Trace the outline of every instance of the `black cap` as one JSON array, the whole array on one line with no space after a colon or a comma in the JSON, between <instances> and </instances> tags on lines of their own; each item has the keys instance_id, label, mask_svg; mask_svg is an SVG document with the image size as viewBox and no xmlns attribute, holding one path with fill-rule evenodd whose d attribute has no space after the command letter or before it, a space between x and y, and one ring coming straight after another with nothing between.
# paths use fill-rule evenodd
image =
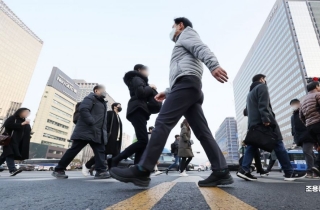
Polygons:
<instances>
[{"instance_id":1,"label":"black cap","mask_svg":"<svg viewBox=\"0 0 320 210\"><path fill-rule=\"evenodd\" d=\"M292 103L294 103L301 102L297 99L294 99L290 101L290 105L292 105Z\"/></svg>"}]
</instances>

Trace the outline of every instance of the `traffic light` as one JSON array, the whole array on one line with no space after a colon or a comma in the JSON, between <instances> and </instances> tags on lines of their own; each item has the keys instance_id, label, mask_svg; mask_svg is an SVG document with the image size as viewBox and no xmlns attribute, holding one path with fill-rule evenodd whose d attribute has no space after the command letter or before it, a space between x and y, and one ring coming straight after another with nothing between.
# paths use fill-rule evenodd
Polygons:
<instances>
[{"instance_id":1,"label":"traffic light","mask_svg":"<svg viewBox=\"0 0 320 210\"><path fill-rule=\"evenodd\" d=\"M320 82L320 78L318 77L307 77L306 79L308 84L309 83L315 81Z\"/></svg>"}]
</instances>

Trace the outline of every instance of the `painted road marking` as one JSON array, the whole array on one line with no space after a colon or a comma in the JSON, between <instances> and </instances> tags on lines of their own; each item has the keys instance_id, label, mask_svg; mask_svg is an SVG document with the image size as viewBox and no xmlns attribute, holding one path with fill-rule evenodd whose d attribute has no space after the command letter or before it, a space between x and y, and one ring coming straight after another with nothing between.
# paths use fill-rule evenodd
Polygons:
<instances>
[{"instance_id":1,"label":"painted road marking","mask_svg":"<svg viewBox=\"0 0 320 210\"><path fill-rule=\"evenodd\" d=\"M162 199L162 197L177 183L169 182L165 182L163 183L158 185L154 187L139 193L133 196L110 207L106 208L106 210L129 210L127 209L134 210L144 210L151 209L156 203Z\"/></svg>"},{"instance_id":2,"label":"painted road marking","mask_svg":"<svg viewBox=\"0 0 320 210\"><path fill-rule=\"evenodd\" d=\"M210 208L214 210L218 209L221 210L228 210L232 209L243 210L253 210L257 209L245 203L234 196L217 187L202 187L198 189L201 191L199 192L201 192Z\"/></svg>"}]
</instances>

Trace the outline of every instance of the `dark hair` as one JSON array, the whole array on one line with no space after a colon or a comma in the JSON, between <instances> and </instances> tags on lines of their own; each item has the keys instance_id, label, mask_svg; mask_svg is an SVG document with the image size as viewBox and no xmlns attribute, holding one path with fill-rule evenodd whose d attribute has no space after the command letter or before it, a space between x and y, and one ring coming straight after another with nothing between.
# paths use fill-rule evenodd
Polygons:
<instances>
[{"instance_id":1,"label":"dark hair","mask_svg":"<svg viewBox=\"0 0 320 210\"><path fill-rule=\"evenodd\" d=\"M263 79L267 77L266 76L262 74L258 74L256 75L252 78L252 82L258 82L262 77Z\"/></svg>"},{"instance_id":2,"label":"dark hair","mask_svg":"<svg viewBox=\"0 0 320 210\"><path fill-rule=\"evenodd\" d=\"M175 135L175 139L177 139L177 137L181 136L179 135Z\"/></svg>"},{"instance_id":3,"label":"dark hair","mask_svg":"<svg viewBox=\"0 0 320 210\"><path fill-rule=\"evenodd\" d=\"M316 89L316 87L320 85L318 81L314 81L310 83L307 85L307 91L309 92L315 89Z\"/></svg>"},{"instance_id":4,"label":"dark hair","mask_svg":"<svg viewBox=\"0 0 320 210\"><path fill-rule=\"evenodd\" d=\"M189 131L190 129L190 127L188 122L187 119L186 120L185 118L181 124L181 128L185 125L188 129Z\"/></svg>"},{"instance_id":5,"label":"dark hair","mask_svg":"<svg viewBox=\"0 0 320 210\"><path fill-rule=\"evenodd\" d=\"M96 85L93 89L94 94L95 92L95 91L100 89L104 87L101 85Z\"/></svg>"},{"instance_id":6,"label":"dark hair","mask_svg":"<svg viewBox=\"0 0 320 210\"><path fill-rule=\"evenodd\" d=\"M149 127L149 131L153 130L154 128L155 127L151 126Z\"/></svg>"},{"instance_id":7,"label":"dark hair","mask_svg":"<svg viewBox=\"0 0 320 210\"><path fill-rule=\"evenodd\" d=\"M114 109L114 107L116 107L120 104L121 106L121 104L116 102L117 103L113 103L111 106L112 112Z\"/></svg>"},{"instance_id":8,"label":"dark hair","mask_svg":"<svg viewBox=\"0 0 320 210\"><path fill-rule=\"evenodd\" d=\"M14 114L13 116L16 118L20 118L20 115L23 111L28 110L30 112L31 112L30 109L26 108L19 108Z\"/></svg>"},{"instance_id":9,"label":"dark hair","mask_svg":"<svg viewBox=\"0 0 320 210\"><path fill-rule=\"evenodd\" d=\"M136 64L134 67L135 72L136 71L139 71L140 69L143 70L147 69L147 67L141 64Z\"/></svg>"},{"instance_id":10,"label":"dark hair","mask_svg":"<svg viewBox=\"0 0 320 210\"><path fill-rule=\"evenodd\" d=\"M294 99L290 101L290 105L292 105L293 103L297 103L301 102L297 99Z\"/></svg>"},{"instance_id":11,"label":"dark hair","mask_svg":"<svg viewBox=\"0 0 320 210\"><path fill-rule=\"evenodd\" d=\"M190 20L184 17L178 17L180 18L175 18L174 20L175 24L178 24L182 22L185 28L189 27L188 26L192 28L193 28L193 26Z\"/></svg>"}]
</instances>

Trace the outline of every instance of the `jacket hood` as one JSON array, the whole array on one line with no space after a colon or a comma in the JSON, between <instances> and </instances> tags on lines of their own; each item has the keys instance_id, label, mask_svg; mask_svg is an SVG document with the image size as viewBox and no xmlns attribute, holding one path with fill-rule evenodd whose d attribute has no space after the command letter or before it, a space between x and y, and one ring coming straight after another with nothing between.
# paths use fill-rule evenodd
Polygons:
<instances>
[{"instance_id":1,"label":"jacket hood","mask_svg":"<svg viewBox=\"0 0 320 210\"><path fill-rule=\"evenodd\" d=\"M128 86L129 86L132 79L132 78L137 76L144 80L147 84L148 82L148 78L144 76L140 73L137 71L132 70L130 71L125 74L123 79L125 84Z\"/></svg>"}]
</instances>

